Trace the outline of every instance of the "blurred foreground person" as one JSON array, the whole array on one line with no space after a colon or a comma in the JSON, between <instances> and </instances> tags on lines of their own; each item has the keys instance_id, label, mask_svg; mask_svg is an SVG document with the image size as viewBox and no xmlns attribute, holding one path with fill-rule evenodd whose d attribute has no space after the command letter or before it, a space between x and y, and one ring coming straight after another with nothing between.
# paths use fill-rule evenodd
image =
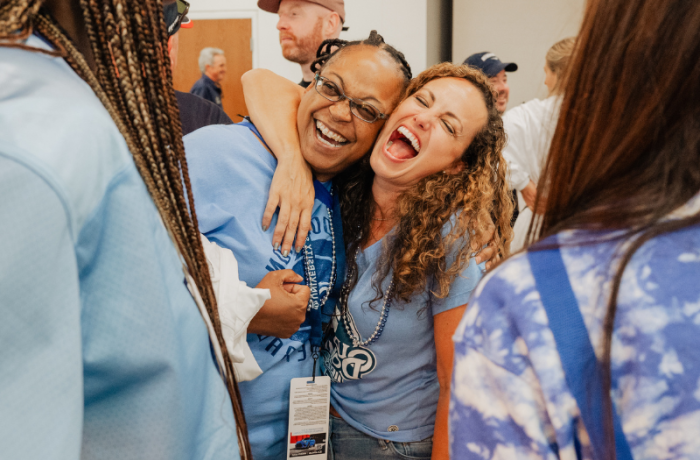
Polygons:
<instances>
[{"instance_id":1,"label":"blurred foreground person","mask_svg":"<svg viewBox=\"0 0 700 460\"><path fill-rule=\"evenodd\" d=\"M198 459L209 458L250 458L246 429L230 357L226 350L217 305L197 227L169 65L162 5L154 0L105 1L98 4L66 0L13 0L0 6L0 235L0 302L2 306L0 372L0 458Z\"/></svg>"},{"instance_id":2,"label":"blurred foreground person","mask_svg":"<svg viewBox=\"0 0 700 460\"><path fill-rule=\"evenodd\" d=\"M700 373L700 173L700 3L683 0L589 0L565 89L560 118L538 193L538 202L546 195L540 241L496 269L481 283L457 332L451 414L451 446L453 459L516 458L574 459L696 459L700 450L700 401L698 387Z\"/></svg>"},{"instance_id":3,"label":"blurred foreground person","mask_svg":"<svg viewBox=\"0 0 700 460\"><path fill-rule=\"evenodd\" d=\"M557 123L562 99L563 77L574 49L575 37L569 37L554 44L547 52L544 70L548 96L544 99L535 99L510 110L503 116L504 128L508 139L503 151L503 155L509 165L510 185L522 194L521 209L514 226L514 238L511 244L511 253L523 248L533 214L537 185L541 171L545 164Z\"/></svg>"}]
</instances>

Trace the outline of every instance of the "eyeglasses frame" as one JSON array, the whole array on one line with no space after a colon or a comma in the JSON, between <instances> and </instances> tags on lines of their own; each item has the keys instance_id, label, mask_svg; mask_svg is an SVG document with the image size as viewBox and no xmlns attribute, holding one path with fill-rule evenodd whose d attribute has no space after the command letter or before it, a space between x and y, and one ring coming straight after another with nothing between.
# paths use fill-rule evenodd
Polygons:
<instances>
[{"instance_id":1,"label":"eyeglasses frame","mask_svg":"<svg viewBox=\"0 0 700 460\"><path fill-rule=\"evenodd\" d=\"M332 102L340 102L346 99L349 100L350 110L353 115L359 119L367 123L373 123L380 119L384 120L388 118L388 115L383 113L372 104L366 102L361 99L357 99L349 97L344 93L343 89L339 87L336 83L326 77L321 76L318 72L314 77L314 87L317 93L326 99ZM340 97L336 100L331 99L318 90L319 81L327 81L335 86L340 93ZM360 104L369 106L376 110L378 114L376 118L370 121L363 118L354 111L353 108Z\"/></svg>"}]
</instances>

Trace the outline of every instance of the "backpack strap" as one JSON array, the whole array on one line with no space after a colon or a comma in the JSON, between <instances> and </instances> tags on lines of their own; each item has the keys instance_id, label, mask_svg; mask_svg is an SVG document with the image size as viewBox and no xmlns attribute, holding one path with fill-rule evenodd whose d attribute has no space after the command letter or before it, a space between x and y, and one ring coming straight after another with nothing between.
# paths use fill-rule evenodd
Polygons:
<instances>
[{"instance_id":1,"label":"backpack strap","mask_svg":"<svg viewBox=\"0 0 700 460\"><path fill-rule=\"evenodd\" d=\"M553 334L566 377L566 381L576 401L596 459L605 459L609 450L605 444L603 401L612 397L608 394L604 394L602 369L598 362L577 301L572 289L559 248L544 250L530 250L527 254L539 293L548 318L550 328ZM615 437L616 460L633 460L631 452L613 402L613 421Z\"/></svg>"}]
</instances>

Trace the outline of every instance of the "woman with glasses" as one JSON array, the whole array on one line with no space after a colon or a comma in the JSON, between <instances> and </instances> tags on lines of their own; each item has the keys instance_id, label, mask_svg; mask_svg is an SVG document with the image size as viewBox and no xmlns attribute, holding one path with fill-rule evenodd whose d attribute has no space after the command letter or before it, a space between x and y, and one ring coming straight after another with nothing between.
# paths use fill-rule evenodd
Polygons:
<instances>
[{"instance_id":1,"label":"woman with glasses","mask_svg":"<svg viewBox=\"0 0 700 460\"><path fill-rule=\"evenodd\" d=\"M368 122L386 120L370 153L335 178L339 190L349 270L332 321L327 329L323 349L324 372L331 377L331 451L334 459L403 458L448 458L447 427L448 400L452 361L451 337L482 271L474 257L479 242L489 239L493 215L501 232L494 236L498 252L505 256L510 235L509 218L512 206L505 184L505 165L500 154L504 141L503 128L488 81L481 73L464 66L441 64L424 71L409 86L405 100L389 115L376 109L372 100L351 89L353 83L334 74L327 63L333 61L333 54L319 58L314 86L309 88L333 103L334 110ZM243 81L249 109L255 119L268 120L260 125L260 130L272 129L291 146L293 132L287 110L299 93L295 86L266 71L255 71ZM329 143L341 142L335 134L320 127L320 133ZM262 88L268 88L266 101L262 94Z\"/></svg>"},{"instance_id":2,"label":"woman with glasses","mask_svg":"<svg viewBox=\"0 0 700 460\"><path fill-rule=\"evenodd\" d=\"M257 285L268 273L287 268L293 270L309 287L310 301L300 309L263 307L249 324L247 339L254 360L263 372L257 379L239 384L253 455L256 460L284 458L286 454L290 380L294 378L312 376L323 336L322 324L333 312L345 274L345 255L337 189L333 185L335 176L361 158L370 150L382 123L378 116L373 124L359 118L345 106L334 103L312 89L303 96L293 121L295 141L303 146L305 160L310 166L315 178L316 199L311 213L308 239L296 241L296 252L280 247L272 229L278 220L275 214L268 228L260 225L278 162L266 146L275 134L261 133L249 122L226 126L221 125L202 128L184 138L185 147L200 231L212 242L233 252L237 259L240 278L249 285ZM410 73L401 55L388 45L375 33L365 40L348 45L326 65L327 75L343 86L345 92L371 102L377 113L389 113L394 109L410 79ZM373 68L372 76L362 71L365 67ZM370 112L365 108L362 113L368 120Z\"/></svg>"}]
</instances>

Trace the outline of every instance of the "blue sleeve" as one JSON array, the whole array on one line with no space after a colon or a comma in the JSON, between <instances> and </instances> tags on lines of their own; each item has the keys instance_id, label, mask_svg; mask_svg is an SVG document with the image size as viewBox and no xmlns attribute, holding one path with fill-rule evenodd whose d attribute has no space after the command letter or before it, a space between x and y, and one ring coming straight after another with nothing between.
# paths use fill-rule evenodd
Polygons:
<instances>
[{"instance_id":1,"label":"blue sleeve","mask_svg":"<svg viewBox=\"0 0 700 460\"><path fill-rule=\"evenodd\" d=\"M2 312L0 329L0 458L76 459L80 457L83 413L83 385L80 320L81 304L76 259L67 209L55 190L31 168L0 153L0 273L0 308Z\"/></svg>"},{"instance_id":2,"label":"blue sleeve","mask_svg":"<svg viewBox=\"0 0 700 460\"><path fill-rule=\"evenodd\" d=\"M470 258L467 265L451 284L448 297L440 299L431 293L431 306L433 316L458 307L467 304L472 292L483 276L483 272L485 269L485 262L477 265L474 258ZM435 285L433 291L438 292L439 288Z\"/></svg>"}]
</instances>

